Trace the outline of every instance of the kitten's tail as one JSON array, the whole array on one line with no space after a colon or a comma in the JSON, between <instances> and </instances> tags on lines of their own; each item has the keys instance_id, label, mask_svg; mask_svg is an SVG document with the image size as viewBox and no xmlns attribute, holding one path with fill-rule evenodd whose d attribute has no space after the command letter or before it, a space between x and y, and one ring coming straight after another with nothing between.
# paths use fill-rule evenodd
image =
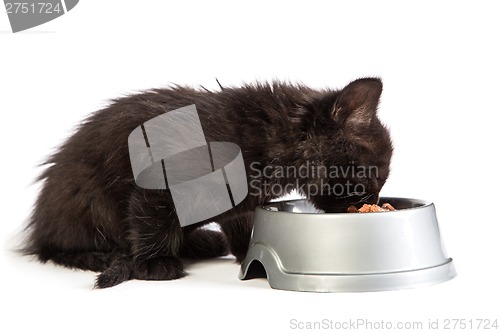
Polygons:
<instances>
[{"instance_id":1,"label":"kitten's tail","mask_svg":"<svg viewBox=\"0 0 500 333\"><path fill-rule=\"evenodd\" d=\"M126 281L132 279L133 271L133 262L129 255L119 255L113 260L106 270L99 274L94 284L94 288L106 288L114 286Z\"/></svg>"},{"instance_id":2,"label":"kitten's tail","mask_svg":"<svg viewBox=\"0 0 500 333\"><path fill-rule=\"evenodd\" d=\"M101 272L95 281L94 288L105 288L114 286L131 279L133 270L132 260L129 255L119 252L101 252L97 251L81 252L51 251L32 251L24 249L24 254L33 254L37 256L41 262L46 262L50 260L56 264L71 268Z\"/></svg>"}]
</instances>

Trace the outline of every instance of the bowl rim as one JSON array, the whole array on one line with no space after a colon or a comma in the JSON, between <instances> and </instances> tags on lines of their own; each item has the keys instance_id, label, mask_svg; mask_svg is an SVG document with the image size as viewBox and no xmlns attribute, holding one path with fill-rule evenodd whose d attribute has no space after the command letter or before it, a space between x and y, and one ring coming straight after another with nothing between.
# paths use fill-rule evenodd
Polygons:
<instances>
[{"instance_id":1,"label":"bowl rim","mask_svg":"<svg viewBox=\"0 0 500 333\"><path fill-rule=\"evenodd\" d=\"M368 216L372 214L394 214L400 212L410 211L415 210L424 209L430 206L434 206L434 203L431 201L422 199L399 197L388 197L384 196L379 198L378 203L389 200L394 201L401 200L414 202L418 206L401 209L397 209L394 211L390 211L372 212L369 214L365 214ZM273 206L273 204L291 202L297 202L307 200L307 198L300 198L302 199L283 200L279 200L275 201L267 202L256 208L265 212L274 213L288 214L299 215L317 215L325 216L323 215L332 216L347 215L351 216L355 213L342 212L332 213L325 213L303 212L292 212L280 210L276 211L270 210L266 208Z\"/></svg>"}]
</instances>

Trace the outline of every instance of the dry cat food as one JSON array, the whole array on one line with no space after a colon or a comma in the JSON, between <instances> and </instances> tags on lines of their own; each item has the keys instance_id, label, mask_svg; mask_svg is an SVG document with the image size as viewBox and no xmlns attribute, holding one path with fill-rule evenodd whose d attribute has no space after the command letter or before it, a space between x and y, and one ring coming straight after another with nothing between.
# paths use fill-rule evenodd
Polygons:
<instances>
[{"instance_id":1,"label":"dry cat food","mask_svg":"<svg viewBox=\"0 0 500 333\"><path fill-rule=\"evenodd\" d=\"M395 209L392 205L388 203L385 203L381 205L383 206L379 206L376 204L365 204L359 209L358 209L353 205L349 206L347 210L348 213L361 213L374 212L378 212L395 211Z\"/></svg>"}]
</instances>

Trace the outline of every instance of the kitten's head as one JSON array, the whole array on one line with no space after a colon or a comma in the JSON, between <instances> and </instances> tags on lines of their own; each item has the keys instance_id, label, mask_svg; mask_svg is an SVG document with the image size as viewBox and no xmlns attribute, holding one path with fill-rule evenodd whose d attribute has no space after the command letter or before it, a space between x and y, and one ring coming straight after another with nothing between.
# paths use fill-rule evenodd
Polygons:
<instances>
[{"instance_id":1,"label":"kitten's head","mask_svg":"<svg viewBox=\"0 0 500 333\"><path fill-rule=\"evenodd\" d=\"M377 116L377 109L382 89L382 82L375 78L366 78L352 82L339 92L330 92L312 102L309 111L314 117L305 122L301 132L301 141L298 152L301 165L308 165L307 169L316 172L309 172L301 190L317 207L327 212L345 212L348 206L353 204L358 206L364 203L377 203L379 193L389 174L389 167L393 149L389 133Z\"/></svg>"}]
</instances>

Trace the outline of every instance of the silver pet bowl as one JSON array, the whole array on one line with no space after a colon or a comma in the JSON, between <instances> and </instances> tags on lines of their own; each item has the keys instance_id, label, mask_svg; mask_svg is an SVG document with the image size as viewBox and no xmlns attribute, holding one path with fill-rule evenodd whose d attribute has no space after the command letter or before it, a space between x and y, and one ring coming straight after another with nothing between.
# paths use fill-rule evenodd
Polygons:
<instances>
[{"instance_id":1,"label":"silver pet bowl","mask_svg":"<svg viewBox=\"0 0 500 333\"><path fill-rule=\"evenodd\" d=\"M398 211L369 213L296 213L296 207L304 204L306 200L297 200L271 203L256 209L253 232L248 253L241 266L239 278L243 280L258 276L266 276L271 287L277 289L300 291L331 292L351 292L391 290L417 287L446 281L456 276L452 259L445 254L438 226L434 205L430 202L420 200L399 198L380 198L381 203L388 202Z\"/></svg>"}]
</instances>

